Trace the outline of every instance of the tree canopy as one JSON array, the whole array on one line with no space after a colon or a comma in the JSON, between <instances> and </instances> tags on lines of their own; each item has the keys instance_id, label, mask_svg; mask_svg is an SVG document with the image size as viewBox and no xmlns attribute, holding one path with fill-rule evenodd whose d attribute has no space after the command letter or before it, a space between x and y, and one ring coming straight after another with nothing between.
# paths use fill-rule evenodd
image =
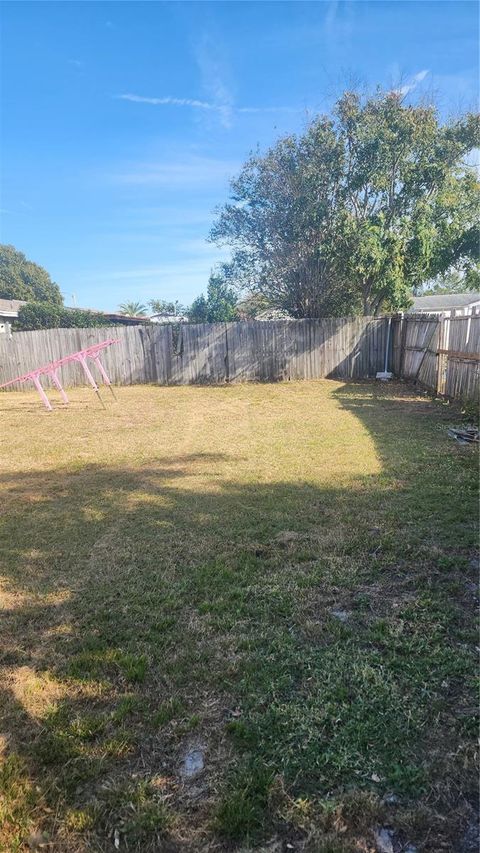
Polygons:
<instances>
[{"instance_id":1,"label":"tree canopy","mask_svg":"<svg viewBox=\"0 0 480 853\"><path fill-rule=\"evenodd\" d=\"M416 289L415 295L421 296L425 295L444 294L457 294L471 292L480 292L480 273L477 269L473 268L463 274L455 269L450 271L446 274L426 283L420 288Z\"/></svg>"},{"instance_id":2,"label":"tree canopy","mask_svg":"<svg viewBox=\"0 0 480 853\"><path fill-rule=\"evenodd\" d=\"M133 301L129 301L121 304L119 306L120 311L123 315L135 317L136 316L142 316L142 317L147 315L147 307L142 303Z\"/></svg>"},{"instance_id":3,"label":"tree canopy","mask_svg":"<svg viewBox=\"0 0 480 853\"><path fill-rule=\"evenodd\" d=\"M253 154L231 186L231 198L220 212L210 236L213 241L234 249L227 277L239 287L264 295L270 303L298 317L380 312L383 308L398 310L408 306L413 289L454 267L469 275L478 262L478 222L479 182L466 157L479 142L479 117L472 114L442 125L433 106L407 106L398 92L379 92L363 99L356 92L345 92L329 117L317 117L302 135L282 137L265 155Z\"/></svg>"},{"instance_id":4,"label":"tree canopy","mask_svg":"<svg viewBox=\"0 0 480 853\"><path fill-rule=\"evenodd\" d=\"M188 319L192 323L196 323L207 322L211 323L218 322L227 322L236 319L236 313L237 295L234 289L230 287L221 269L211 273L208 284L206 297L202 295L196 298L187 312Z\"/></svg>"},{"instance_id":5,"label":"tree canopy","mask_svg":"<svg viewBox=\"0 0 480 853\"><path fill-rule=\"evenodd\" d=\"M158 315L183 315L185 311L185 307L177 300L173 301L157 298L159 299L151 299L148 304L153 312Z\"/></svg>"},{"instance_id":6,"label":"tree canopy","mask_svg":"<svg viewBox=\"0 0 480 853\"><path fill-rule=\"evenodd\" d=\"M57 284L52 281L48 272L41 266L27 259L24 254L11 245L5 244L0 244L0 298L52 303L50 304L61 305L63 300L60 290Z\"/></svg>"}]
</instances>

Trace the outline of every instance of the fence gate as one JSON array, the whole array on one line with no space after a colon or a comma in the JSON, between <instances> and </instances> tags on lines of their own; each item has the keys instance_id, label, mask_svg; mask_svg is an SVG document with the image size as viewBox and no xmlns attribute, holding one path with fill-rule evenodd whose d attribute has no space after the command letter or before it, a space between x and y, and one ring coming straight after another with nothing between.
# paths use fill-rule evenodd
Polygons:
<instances>
[{"instance_id":1,"label":"fence gate","mask_svg":"<svg viewBox=\"0 0 480 853\"><path fill-rule=\"evenodd\" d=\"M417 315L405 315L394 321L394 370L398 376L415 382L441 395L466 400L478 400L480 396L480 314L454 317L440 315Z\"/></svg>"}]
</instances>

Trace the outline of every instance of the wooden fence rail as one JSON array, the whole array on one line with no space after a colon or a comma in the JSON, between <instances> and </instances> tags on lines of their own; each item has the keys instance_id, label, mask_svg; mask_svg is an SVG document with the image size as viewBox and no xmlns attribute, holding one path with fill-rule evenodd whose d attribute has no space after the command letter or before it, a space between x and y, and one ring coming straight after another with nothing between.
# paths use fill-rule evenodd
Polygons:
<instances>
[{"instance_id":1,"label":"wooden fence rail","mask_svg":"<svg viewBox=\"0 0 480 853\"><path fill-rule=\"evenodd\" d=\"M130 326L84 329L56 329L0 335L0 384L37 367L111 337L119 338L118 344L105 352L103 359L108 373L115 384L126 385L139 383L178 384L218 384L230 382L333 378L346 379L372 378L383 369L388 335L389 318L358 317L261 322L257 321L212 324ZM451 397L478 399L480 363L478 356L480 336L480 316L446 318L430 315L409 315L392 319L389 352L389 367L397 376L415 381L428 388ZM84 373L76 364L68 364L62 371L62 382L67 386L84 385ZM17 390L25 387L15 383L10 390Z\"/></svg>"}]
</instances>

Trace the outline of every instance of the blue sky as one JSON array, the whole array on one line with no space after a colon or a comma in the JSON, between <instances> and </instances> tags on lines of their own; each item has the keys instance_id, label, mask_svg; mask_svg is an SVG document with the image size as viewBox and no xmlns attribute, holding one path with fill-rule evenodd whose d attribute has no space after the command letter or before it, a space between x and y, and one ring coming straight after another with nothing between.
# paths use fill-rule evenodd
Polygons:
<instances>
[{"instance_id":1,"label":"blue sky","mask_svg":"<svg viewBox=\"0 0 480 853\"><path fill-rule=\"evenodd\" d=\"M329 109L336 95L353 79L367 85L408 86L410 97L434 91L444 116L475 106L478 97L477 6L475 2L365 2L333 2L194 2L190 3L134 2L8 2L2 4L1 241L11 243L48 269L63 291L68 305L75 293L78 306L113 310L121 301L176 298L188 303L205 288L211 266L227 254L205 241L217 207L227 198L229 180L257 144L263 149L283 133L301 130L310 116Z\"/></svg>"}]
</instances>

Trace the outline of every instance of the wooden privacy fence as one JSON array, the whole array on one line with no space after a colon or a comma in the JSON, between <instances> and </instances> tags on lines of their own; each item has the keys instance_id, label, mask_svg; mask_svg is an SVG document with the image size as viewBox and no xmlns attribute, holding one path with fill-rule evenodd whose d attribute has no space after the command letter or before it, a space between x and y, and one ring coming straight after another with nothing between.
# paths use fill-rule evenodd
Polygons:
<instances>
[{"instance_id":1,"label":"wooden privacy fence","mask_svg":"<svg viewBox=\"0 0 480 853\"><path fill-rule=\"evenodd\" d=\"M371 378L383 370L389 321L391 325L388 367L396 376L417 382L427 388L449 397L475 400L479 398L480 348L480 316L446 318L436 315L407 315L391 319L371 317L183 325L120 326L86 329L56 329L0 335L0 384L44 364L112 337L120 339L118 344L106 351L103 357L107 372L115 384L126 385L139 383L178 384L220 384L228 382L332 378ZM66 386L84 385L84 373L75 363L62 367L62 380ZM14 384L10 390L22 389L22 385Z\"/></svg>"},{"instance_id":2,"label":"wooden privacy fence","mask_svg":"<svg viewBox=\"0 0 480 853\"><path fill-rule=\"evenodd\" d=\"M423 315L417 314L393 320L393 371L399 377L414 381L435 392L450 398L479 401L480 375L480 315L453 317L438 315Z\"/></svg>"},{"instance_id":3,"label":"wooden privacy fence","mask_svg":"<svg viewBox=\"0 0 480 853\"><path fill-rule=\"evenodd\" d=\"M111 337L119 338L119 342L104 353L102 357L108 374L115 384L126 385L138 383L177 384L215 384L244 381L272 381L334 377L348 379L374 377L376 372L383 369L388 323L386 318L362 317L262 322L258 321L172 326L168 325L122 326L85 329L54 329L15 333L10 337L0 334L0 384L41 365ZM84 385L83 371L70 363L62 371L62 381L67 386ZM22 387L17 384L10 387L14 390Z\"/></svg>"}]
</instances>

